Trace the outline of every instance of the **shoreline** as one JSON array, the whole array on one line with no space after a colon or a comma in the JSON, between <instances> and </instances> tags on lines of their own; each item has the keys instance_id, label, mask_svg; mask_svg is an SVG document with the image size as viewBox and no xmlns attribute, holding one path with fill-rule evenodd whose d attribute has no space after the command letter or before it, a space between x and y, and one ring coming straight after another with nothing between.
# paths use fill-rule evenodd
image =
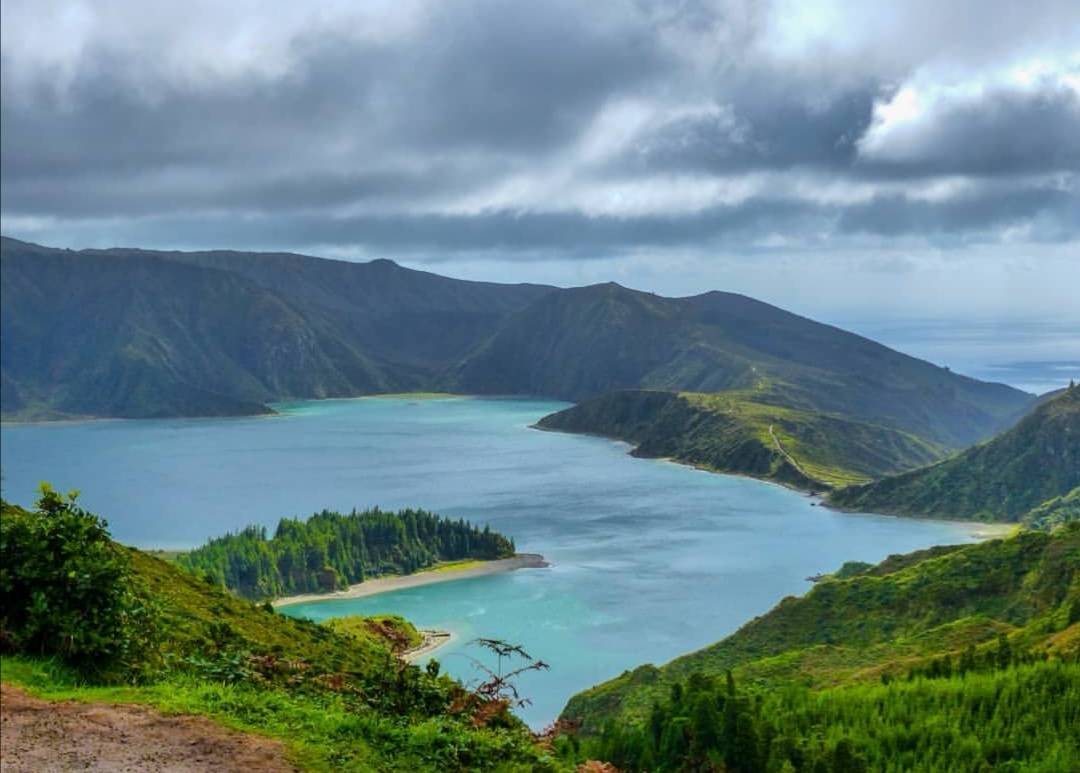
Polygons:
<instances>
[{"instance_id":1,"label":"shoreline","mask_svg":"<svg viewBox=\"0 0 1080 773\"><path fill-rule=\"evenodd\" d=\"M403 589L504 573L525 568L544 568L550 566L541 554L521 553L509 558L486 561L459 569L439 569L435 567L414 574L379 577L350 586L346 589L324 593L299 594L275 599L271 603L276 608L304 603L363 598Z\"/></svg>"},{"instance_id":2,"label":"shoreline","mask_svg":"<svg viewBox=\"0 0 1080 773\"><path fill-rule=\"evenodd\" d=\"M432 629L419 629L423 639L421 643L415 647L400 653L398 657L407 663L412 664L424 657L433 653L456 639L457 635L451 631Z\"/></svg>"},{"instance_id":3,"label":"shoreline","mask_svg":"<svg viewBox=\"0 0 1080 773\"><path fill-rule=\"evenodd\" d=\"M336 401L346 401L384 398L393 399L414 399L420 401L432 401L450 399L470 399L484 396L467 394L422 391L412 392L376 393L337 397L305 398L293 400L277 400L266 403L267 411L254 413L178 415L174 416L148 417L102 416L95 415L77 416L61 416L54 418L0 418L0 426L36 426L49 425L54 426L119 421L131 422L163 420L192 420L215 419L273 418L285 415L273 407L296 403Z\"/></svg>"},{"instance_id":4,"label":"shoreline","mask_svg":"<svg viewBox=\"0 0 1080 773\"><path fill-rule=\"evenodd\" d=\"M629 449L626 455L636 459L669 463L709 474L741 478L781 487L809 498L822 499L822 492L802 488L780 480L752 475L747 473L717 469L704 464L681 459L673 456L654 456L636 453L641 444L617 436L594 432L569 430L545 427L535 424L528 425L528 428L544 432L597 438L625 446Z\"/></svg>"},{"instance_id":5,"label":"shoreline","mask_svg":"<svg viewBox=\"0 0 1080 773\"><path fill-rule=\"evenodd\" d=\"M709 474L741 478L780 487L814 501L817 506L833 512L859 516L887 517L908 520L925 521L953 525L966 531L980 541L1007 537L1017 528L1022 528L1021 523L985 522L959 518L928 517L885 512L853 510L829 503L824 496L828 491L811 491L783 481L733 471L719 470L703 464L682 460L677 457L640 455L636 453L639 446L633 442L616 436L593 432L581 432L541 426L537 423L528 426L538 431L597 438L628 447L627 455L632 458L673 464Z\"/></svg>"}]
</instances>

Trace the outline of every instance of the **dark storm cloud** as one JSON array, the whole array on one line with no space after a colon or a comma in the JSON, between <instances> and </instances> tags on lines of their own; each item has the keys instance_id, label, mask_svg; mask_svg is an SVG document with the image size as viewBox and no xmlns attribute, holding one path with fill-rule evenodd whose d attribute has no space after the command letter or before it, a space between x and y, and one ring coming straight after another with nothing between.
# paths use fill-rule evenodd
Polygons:
<instances>
[{"instance_id":1,"label":"dark storm cloud","mask_svg":"<svg viewBox=\"0 0 1080 773\"><path fill-rule=\"evenodd\" d=\"M387 6L392 23L374 14L359 20L338 9L319 15L268 9L273 24L244 26L266 14L200 4L157 22L142 7L113 1L81 8L102 18L81 24L77 13L39 19L55 6L5 2L0 153L4 228L26 238L217 246L356 246L379 251L497 251L507 259L558 254L611 254L641 246L727 245L747 249L776 234L795 245L835 239L953 234L959 239L993 240L995 230L1027 228L1034 238L1074 239L1080 147L1077 64L1058 55L1068 37L1069 6L1052 2L1030 23L1001 6L1011 32L969 30L961 21L996 12L982 4L928 15L914 6L886 13L853 6L826 46L790 27L791 9L779 2L471 3ZM1051 63L1025 85L1016 85L994 67L1034 51ZM886 108L905 87L921 100L911 116ZM943 52L953 57L940 76L975 84L960 92L931 77ZM945 175L964 177L957 194L922 195ZM814 22L814 4L801 9ZM1058 47L1039 50L1042 38Z\"/></svg>"}]
</instances>

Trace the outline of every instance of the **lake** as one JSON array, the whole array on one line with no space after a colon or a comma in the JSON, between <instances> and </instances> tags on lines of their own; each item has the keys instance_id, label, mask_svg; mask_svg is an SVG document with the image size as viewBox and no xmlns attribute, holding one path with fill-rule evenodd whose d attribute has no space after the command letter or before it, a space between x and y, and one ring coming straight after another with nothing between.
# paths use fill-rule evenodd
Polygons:
<instances>
[{"instance_id":1,"label":"lake","mask_svg":"<svg viewBox=\"0 0 1080 773\"><path fill-rule=\"evenodd\" d=\"M280 404L280 417L123 421L4 426L0 432L5 498L31 505L38 480L47 479L62 489L81 488L83 505L106 517L117 540L144 547L184 548L253 522L273 527L280 517L306 515L321 509L422 507L488 524L514 538L520 551L543 553L553 566L411 589L363 599L320 602L289 607L289 613L320 619L340 614L401 613L421 626L450 629L458 638L436 654L446 670L467 681L477 679L469 640L482 636L516 642L551 665L550 671L526 675L520 688L533 702L519 713L535 727L552 721L573 693L646 662L660 663L721 638L788 595L806 592L808 575L835 569L846 560L878 561L891 553L975 539L970 528L958 524L836 513L793 491L749 479L711 474L668 462L632 458L622 442L532 430L528 425L565 404L542 400L449 398L420 400L404 397Z\"/></svg>"}]
</instances>

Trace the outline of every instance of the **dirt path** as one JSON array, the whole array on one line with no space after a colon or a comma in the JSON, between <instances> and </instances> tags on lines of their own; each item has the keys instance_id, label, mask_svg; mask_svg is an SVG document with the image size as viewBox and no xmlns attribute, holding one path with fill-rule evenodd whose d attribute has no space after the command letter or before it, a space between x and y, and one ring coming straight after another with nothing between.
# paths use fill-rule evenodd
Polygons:
<instances>
[{"instance_id":1,"label":"dirt path","mask_svg":"<svg viewBox=\"0 0 1080 773\"><path fill-rule=\"evenodd\" d=\"M297 770L285 760L285 749L280 742L226 729L203 717L187 716L167 716L145 706L100 703L52 702L32 697L17 688L4 684L0 688L0 769L6 773L48 773L64 771L166 771L182 773L260 771L279 773Z\"/></svg>"},{"instance_id":2,"label":"dirt path","mask_svg":"<svg viewBox=\"0 0 1080 773\"><path fill-rule=\"evenodd\" d=\"M783 447L779 439L774 432L774 425L769 424L769 432L779 452L799 473L810 480L814 480L799 464Z\"/></svg>"}]
</instances>

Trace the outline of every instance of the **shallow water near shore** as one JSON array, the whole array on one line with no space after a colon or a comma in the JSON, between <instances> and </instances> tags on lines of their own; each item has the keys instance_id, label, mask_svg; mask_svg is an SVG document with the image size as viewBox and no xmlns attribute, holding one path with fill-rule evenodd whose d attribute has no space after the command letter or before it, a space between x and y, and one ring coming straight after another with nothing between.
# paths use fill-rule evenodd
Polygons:
<instances>
[{"instance_id":1,"label":"shallow water near shore","mask_svg":"<svg viewBox=\"0 0 1080 773\"><path fill-rule=\"evenodd\" d=\"M706 473L673 463L630 458L627 445L598 438L535 431L528 425L565 404L538 400L451 398L417 400L405 397L307 402L277 406L283 415L265 418L93 422L56 425L7 425L0 430L5 498L31 505L38 480L47 479L60 488L81 487L83 505L106 516L117 540L142 546L182 548L254 522L273 527L281 516L307 515L319 509L417 506L491 525L516 539L518 551L542 553L552 566L401 590L368 598L311 602L287 608L287 613L320 619L341 614L400 613L421 627L453 631L456 638L435 654L447 671L467 681L478 678L469 641L479 636L513 641L551 665L550 671L525 675L519 687L533 702L519 713L535 727L553 720L572 694L645 662L660 663L721 638L788 595L806 592L809 575L833 570L846 560L878 561L887 555L937 544L974 541L978 526L831 512L797 492L749 479Z\"/></svg>"}]
</instances>

